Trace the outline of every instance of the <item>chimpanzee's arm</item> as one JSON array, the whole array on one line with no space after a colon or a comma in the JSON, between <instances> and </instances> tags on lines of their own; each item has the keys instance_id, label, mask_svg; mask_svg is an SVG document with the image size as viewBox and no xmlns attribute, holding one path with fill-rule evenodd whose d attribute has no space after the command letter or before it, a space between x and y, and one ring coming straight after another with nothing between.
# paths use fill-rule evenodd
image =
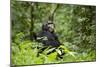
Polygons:
<instances>
[{"instance_id":1,"label":"chimpanzee's arm","mask_svg":"<svg viewBox=\"0 0 100 67\"><path fill-rule=\"evenodd\" d=\"M42 38L43 34L42 32L37 33L39 34L33 33L33 39L39 42L42 42L43 36Z\"/></svg>"},{"instance_id":2,"label":"chimpanzee's arm","mask_svg":"<svg viewBox=\"0 0 100 67\"><path fill-rule=\"evenodd\" d=\"M58 37L54 32L53 34L54 36L56 41L61 45L60 41L59 41Z\"/></svg>"}]
</instances>

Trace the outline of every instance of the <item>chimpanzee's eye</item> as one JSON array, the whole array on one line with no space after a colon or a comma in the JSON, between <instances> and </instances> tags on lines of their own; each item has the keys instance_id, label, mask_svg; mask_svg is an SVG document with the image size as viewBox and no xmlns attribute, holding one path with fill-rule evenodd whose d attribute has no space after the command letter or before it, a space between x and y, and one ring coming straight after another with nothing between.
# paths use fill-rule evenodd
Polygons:
<instances>
[{"instance_id":1,"label":"chimpanzee's eye","mask_svg":"<svg viewBox=\"0 0 100 67\"><path fill-rule=\"evenodd\" d=\"M54 29L54 25L53 24L49 24L48 27Z\"/></svg>"}]
</instances>

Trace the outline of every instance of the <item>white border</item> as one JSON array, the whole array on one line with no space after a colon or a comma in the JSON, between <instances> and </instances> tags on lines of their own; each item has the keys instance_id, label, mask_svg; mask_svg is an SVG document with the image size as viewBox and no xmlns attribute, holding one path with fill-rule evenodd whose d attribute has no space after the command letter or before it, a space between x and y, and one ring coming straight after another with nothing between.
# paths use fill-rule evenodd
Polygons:
<instances>
[{"instance_id":1,"label":"white border","mask_svg":"<svg viewBox=\"0 0 100 67\"><path fill-rule=\"evenodd\" d=\"M10 0L0 0L0 67L5 67L10 66Z\"/></svg>"},{"instance_id":2,"label":"white border","mask_svg":"<svg viewBox=\"0 0 100 67\"><path fill-rule=\"evenodd\" d=\"M19 0L22 1L30 1L39 2L43 2L56 3L62 3L71 4L75 4L88 5L96 5L96 1L94 0Z\"/></svg>"},{"instance_id":3,"label":"white border","mask_svg":"<svg viewBox=\"0 0 100 67\"><path fill-rule=\"evenodd\" d=\"M10 0L0 0L0 67L10 67ZM100 7L99 2L99 0L98 0L97 9L97 23L96 21L97 34L95 35L97 35L96 39L97 37L96 42L97 40L97 46L96 44L97 48L97 57L96 62L91 62L77 63L60 64L49 65L45 65L33 66L31 67L99 67L100 59L100 39L99 41L100 37L100 29L99 31L100 25L100 21L99 23L100 19L99 21L100 17L100 9L99 5ZM44 2L52 2L57 3L55 2L60 3L64 3L79 4L92 5L96 5L96 0L39 0L37 1ZM36 1L38 0L33 0Z\"/></svg>"}]
</instances>

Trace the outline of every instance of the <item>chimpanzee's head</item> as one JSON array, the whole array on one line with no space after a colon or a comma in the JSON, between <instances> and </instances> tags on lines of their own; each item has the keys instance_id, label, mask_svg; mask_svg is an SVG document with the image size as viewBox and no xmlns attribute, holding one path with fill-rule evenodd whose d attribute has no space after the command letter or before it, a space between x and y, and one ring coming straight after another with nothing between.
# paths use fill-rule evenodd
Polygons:
<instances>
[{"instance_id":1,"label":"chimpanzee's head","mask_svg":"<svg viewBox=\"0 0 100 67\"><path fill-rule=\"evenodd\" d=\"M47 21L47 23L43 24L42 29L43 30L51 32L54 32L55 25L54 24L52 21Z\"/></svg>"}]
</instances>

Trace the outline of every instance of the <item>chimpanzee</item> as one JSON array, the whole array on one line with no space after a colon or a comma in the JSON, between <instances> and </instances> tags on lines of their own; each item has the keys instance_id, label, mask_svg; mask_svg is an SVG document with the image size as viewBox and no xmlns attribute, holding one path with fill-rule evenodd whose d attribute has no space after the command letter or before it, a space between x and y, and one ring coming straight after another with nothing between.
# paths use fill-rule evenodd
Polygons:
<instances>
[{"instance_id":1,"label":"chimpanzee","mask_svg":"<svg viewBox=\"0 0 100 67\"><path fill-rule=\"evenodd\" d=\"M55 48L54 50L51 51L47 55L53 52L55 52L57 47L58 48L62 44L59 42L57 35L55 34L55 31L54 32L55 24L54 23L52 23L52 21L49 21L48 22L42 25L42 29L41 32L37 34L34 34L34 38L36 41L43 43L44 47L40 49L39 53L40 53L45 50L48 46L52 46L50 47L51 49L52 47ZM60 55L58 54L58 56L59 58L62 58L61 56L63 55L63 52L62 55ZM62 51L61 52L62 52Z\"/></svg>"},{"instance_id":2,"label":"chimpanzee","mask_svg":"<svg viewBox=\"0 0 100 67\"><path fill-rule=\"evenodd\" d=\"M53 24L52 21L47 21L47 23L45 23L42 25L42 29L40 33L39 31L39 33L34 35L35 40L39 42L43 43L44 46L50 46L55 47L59 47L61 44L58 39L57 35L56 35L54 30L55 26L54 22Z\"/></svg>"}]
</instances>

